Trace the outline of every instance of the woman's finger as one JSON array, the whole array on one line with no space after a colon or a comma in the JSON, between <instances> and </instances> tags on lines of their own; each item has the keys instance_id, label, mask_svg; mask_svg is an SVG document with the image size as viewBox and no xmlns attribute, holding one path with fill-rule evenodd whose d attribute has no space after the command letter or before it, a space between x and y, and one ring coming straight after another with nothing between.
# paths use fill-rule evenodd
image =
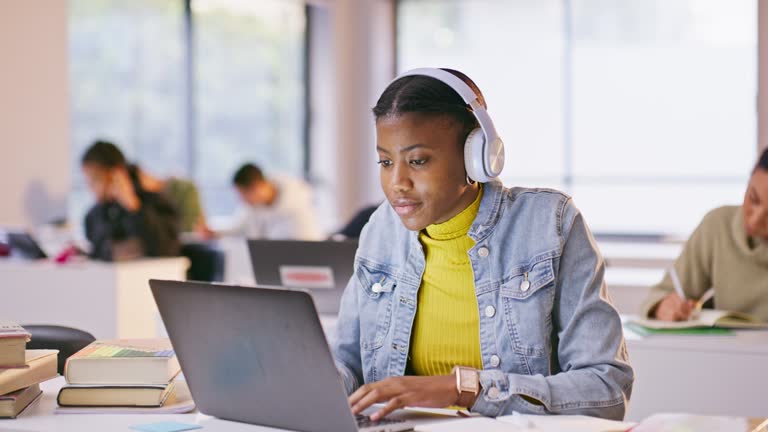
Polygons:
<instances>
[{"instance_id":1,"label":"woman's finger","mask_svg":"<svg viewBox=\"0 0 768 432\"><path fill-rule=\"evenodd\" d=\"M399 395L393 397L386 403L384 407L379 410L375 413L371 415L371 419L375 421L383 418L387 415L398 409L406 407L408 404L408 400L410 399L409 394L405 394Z\"/></svg>"},{"instance_id":2,"label":"woman's finger","mask_svg":"<svg viewBox=\"0 0 768 432\"><path fill-rule=\"evenodd\" d=\"M363 411L368 408L375 403L387 401L392 396L386 390L386 386L375 386L366 394L358 401L352 406L352 410L353 414L357 414Z\"/></svg>"}]
</instances>

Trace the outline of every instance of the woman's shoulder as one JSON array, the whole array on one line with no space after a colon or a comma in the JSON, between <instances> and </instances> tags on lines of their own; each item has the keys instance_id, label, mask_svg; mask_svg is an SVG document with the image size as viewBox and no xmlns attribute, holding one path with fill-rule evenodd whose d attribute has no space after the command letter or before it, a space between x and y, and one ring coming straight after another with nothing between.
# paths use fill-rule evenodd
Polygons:
<instances>
[{"instance_id":1,"label":"woman's shoulder","mask_svg":"<svg viewBox=\"0 0 768 432\"><path fill-rule=\"evenodd\" d=\"M740 212L741 208L740 206L722 206L711 210L704 216L696 230L701 234L707 236L723 233L727 233L731 231L731 227L734 223L736 218L741 218Z\"/></svg>"},{"instance_id":2,"label":"woman's shoulder","mask_svg":"<svg viewBox=\"0 0 768 432\"><path fill-rule=\"evenodd\" d=\"M702 224L719 224L725 222L729 223L731 220L738 215L741 206L722 206L711 210L706 214L702 220Z\"/></svg>"},{"instance_id":3,"label":"woman's shoulder","mask_svg":"<svg viewBox=\"0 0 768 432\"><path fill-rule=\"evenodd\" d=\"M545 205L548 204L559 204L571 200L571 196L564 192L556 189L548 188L512 187L510 188L504 188L509 199L509 204L514 204L515 202L522 203L529 201L534 201L537 203Z\"/></svg>"},{"instance_id":4,"label":"woman's shoulder","mask_svg":"<svg viewBox=\"0 0 768 432\"><path fill-rule=\"evenodd\" d=\"M513 188L505 188L505 198L502 202L502 211L517 218L527 215L538 219L550 217L562 220L566 211L570 208L575 209L571 196L559 190L548 188L511 187Z\"/></svg>"}]
</instances>

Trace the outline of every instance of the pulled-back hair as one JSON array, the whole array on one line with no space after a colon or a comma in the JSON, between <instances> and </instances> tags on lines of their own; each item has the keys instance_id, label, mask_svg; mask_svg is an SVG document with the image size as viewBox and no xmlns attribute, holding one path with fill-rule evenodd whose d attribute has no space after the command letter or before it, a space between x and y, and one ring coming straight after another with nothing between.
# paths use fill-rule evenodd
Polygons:
<instances>
[{"instance_id":1,"label":"pulled-back hair","mask_svg":"<svg viewBox=\"0 0 768 432\"><path fill-rule=\"evenodd\" d=\"M372 110L376 121L384 118L400 116L404 114L413 113L432 115L443 115L451 117L461 125L466 136L471 130L480 126L471 110L458 93L446 84L439 80L428 76L410 75L395 80L385 89ZM476 84L464 74L455 70L443 68L443 70L452 74L459 78L464 82L475 92L481 105L487 108L484 98Z\"/></svg>"}]
</instances>

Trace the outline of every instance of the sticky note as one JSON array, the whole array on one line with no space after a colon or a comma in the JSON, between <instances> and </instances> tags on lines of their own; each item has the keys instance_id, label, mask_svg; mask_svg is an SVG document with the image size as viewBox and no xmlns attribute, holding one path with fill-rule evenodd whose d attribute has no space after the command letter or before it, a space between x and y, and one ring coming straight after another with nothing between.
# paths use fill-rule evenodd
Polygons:
<instances>
[{"instance_id":1,"label":"sticky note","mask_svg":"<svg viewBox=\"0 0 768 432\"><path fill-rule=\"evenodd\" d=\"M177 432L193 430L202 428L202 426L168 421L170 422L160 422L138 425L130 426L130 429L132 429L144 432Z\"/></svg>"}]
</instances>

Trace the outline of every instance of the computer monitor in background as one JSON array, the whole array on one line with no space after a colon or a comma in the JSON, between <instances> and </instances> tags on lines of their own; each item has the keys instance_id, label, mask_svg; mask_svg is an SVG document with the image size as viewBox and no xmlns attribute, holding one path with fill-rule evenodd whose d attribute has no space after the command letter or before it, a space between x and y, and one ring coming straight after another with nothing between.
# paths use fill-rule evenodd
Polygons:
<instances>
[{"instance_id":1,"label":"computer monitor in background","mask_svg":"<svg viewBox=\"0 0 768 432\"><path fill-rule=\"evenodd\" d=\"M335 241L254 240L248 240L248 246L257 285L266 285L306 289L311 293L320 314L338 314L342 294L353 272L355 254L357 249L357 240Z\"/></svg>"}]
</instances>

